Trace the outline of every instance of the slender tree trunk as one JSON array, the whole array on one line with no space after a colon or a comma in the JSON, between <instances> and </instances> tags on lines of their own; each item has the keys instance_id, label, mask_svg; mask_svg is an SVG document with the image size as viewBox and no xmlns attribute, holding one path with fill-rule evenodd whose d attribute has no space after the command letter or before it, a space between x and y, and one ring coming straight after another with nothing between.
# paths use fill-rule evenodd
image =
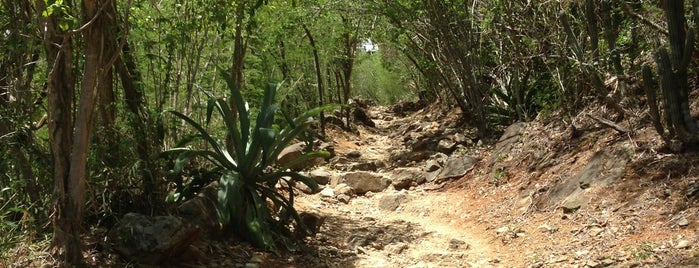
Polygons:
<instances>
[{"instance_id":1,"label":"slender tree trunk","mask_svg":"<svg viewBox=\"0 0 699 268\"><path fill-rule=\"evenodd\" d=\"M122 54L115 63L116 70L119 75L124 92L124 99L129 110L133 115L133 119L130 120L130 124L135 133L135 137L140 141L135 145L137 154L142 164L139 167L141 175L144 193L149 194L154 192L155 186L155 180L151 171L152 164L151 153L158 144L162 144L162 140L156 140L150 131L154 129L148 127L153 123L148 113L144 110L143 105L144 96L142 88L136 85L135 81L141 81L140 74L136 68L134 60L127 43L122 49Z\"/></svg>"},{"instance_id":2,"label":"slender tree trunk","mask_svg":"<svg viewBox=\"0 0 699 268\"><path fill-rule=\"evenodd\" d=\"M596 3L597 0L585 0L585 6L584 13L585 13L588 35L590 39L590 49L592 52L592 57L596 62L599 58L599 29L598 29Z\"/></svg>"},{"instance_id":3,"label":"slender tree trunk","mask_svg":"<svg viewBox=\"0 0 699 268\"><path fill-rule=\"evenodd\" d=\"M343 34L343 41L344 43L342 59L340 60L340 64L342 71L342 95L344 104L348 104L352 86L351 79L356 51L357 42L357 35L351 33L349 29L355 27L359 28L360 22L356 22L357 26L354 26L350 19L341 14L341 19L345 28L345 32ZM344 109L345 113L347 128L350 129L350 109Z\"/></svg>"},{"instance_id":4,"label":"slender tree trunk","mask_svg":"<svg viewBox=\"0 0 699 268\"><path fill-rule=\"evenodd\" d=\"M245 5L241 3L237 6L236 11L236 23L234 39L233 64L231 67L230 72L233 84L238 90L242 90L243 78L243 67L246 48L246 45L244 41L243 36L244 27L243 27L245 12ZM232 98L230 101L231 107L235 107L235 102ZM233 109L234 111L237 109Z\"/></svg>"},{"instance_id":5,"label":"slender tree trunk","mask_svg":"<svg viewBox=\"0 0 699 268\"><path fill-rule=\"evenodd\" d=\"M314 38L307 26L304 23L303 26L304 30L308 36L309 42L313 50L314 62L318 87L318 92L319 96L318 103L319 107L324 105L323 101L324 97L324 91L323 80L319 57L318 52ZM325 123L324 114L322 111L320 114L320 121L321 135L324 139L325 135Z\"/></svg>"},{"instance_id":6,"label":"slender tree trunk","mask_svg":"<svg viewBox=\"0 0 699 268\"><path fill-rule=\"evenodd\" d=\"M280 36L279 40L280 56L281 60L280 67L282 74L282 79L286 81L289 77L290 69L287 62L286 49L286 45L283 39Z\"/></svg>"}]
</instances>

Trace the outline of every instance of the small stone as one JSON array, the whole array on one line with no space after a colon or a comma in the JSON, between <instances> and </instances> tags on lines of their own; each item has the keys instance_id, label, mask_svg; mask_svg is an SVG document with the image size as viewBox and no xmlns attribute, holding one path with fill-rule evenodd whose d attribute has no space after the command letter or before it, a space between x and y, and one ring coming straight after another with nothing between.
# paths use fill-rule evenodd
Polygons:
<instances>
[{"instance_id":1,"label":"small stone","mask_svg":"<svg viewBox=\"0 0 699 268\"><path fill-rule=\"evenodd\" d=\"M508 226L504 226L499 228L496 230L496 233L500 234L509 232L510 230Z\"/></svg>"},{"instance_id":2,"label":"small stone","mask_svg":"<svg viewBox=\"0 0 699 268\"><path fill-rule=\"evenodd\" d=\"M310 172L309 177L315 181L319 184L327 184L330 182L331 174L326 170L322 169L318 169Z\"/></svg>"},{"instance_id":3,"label":"small stone","mask_svg":"<svg viewBox=\"0 0 699 268\"><path fill-rule=\"evenodd\" d=\"M691 244L688 240L681 240L677 242L677 243L674 247L677 249L683 249L688 248L692 245Z\"/></svg>"},{"instance_id":4,"label":"small stone","mask_svg":"<svg viewBox=\"0 0 699 268\"><path fill-rule=\"evenodd\" d=\"M597 236L601 234L604 230L603 228L595 227L590 229L590 236Z\"/></svg>"},{"instance_id":5,"label":"small stone","mask_svg":"<svg viewBox=\"0 0 699 268\"><path fill-rule=\"evenodd\" d=\"M331 197L335 196L334 190L333 189L329 187L325 187L324 189L320 191L320 195L323 197Z\"/></svg>"},{"instance_id":6,"label":"small stone","mask_svg":"<svg viewBox=\"0 0 699 268\"><path fill-rule=\"evenodd\" d=\"M606 267L614 265L617 262L615 261L614 260L609 258L606 258L601 261L602 265L602 267Z\"/></svg>"},{"instance_id":7,"label":"small stone","mask_svg":"<svg viewBox=\"0 0 699 268\"><path fill-rule=\"evenodd\" d=\"M377 165L376 167L376 162L372 161L364 161L366 162L356 163L351 165L349 169L351 171L377 171L378 169Z\"/></svg>"},{"instance_id":8,"label":"small stone","mask_svg":"<svg viewBox=\"0 0 699 268\"><path fill-rule=\"evenodd\" d=\"M341 202L345 204L348 204L350 202L351 198L351 197L345 194L340 194L335 198Z\"/></svg>"},{"instance_id":9,"label":"small stone","mask_svg":"<svg viewBox=\"0 0 699 268\"><path fill-rule=\"evenodd\" d=\"M408 200L408 196L404 193L400 193L398 194L386 195L381 197L378 202L378 206L380 210L387 211L393 211L397 210L400 205Z\"/></svg>"},{"instance_id":10,"label":"small stone","mask_svg":"<svg viewBox=\"0 0 699 268\"><path fill-rule=\"evenodd\" d=\"M547 224L543 224L538 227L542 232L553 233L557 231L558 231L558 227L552 226Z\"/></svg>"},{"instance_id":11,"label":"small stone","mask_svg":"<svg viewBox=\"0 0 699 268\"><path fill-rule=\"evenodd\" d=\"M262 254L258 253L254 253L249 262L254 263L263 263L264 261L264 256Z\"/></svg>"},{"instance_id":12,"label":"small stone","mask_svg":"<svg viewBox=\"0 0 699 268\"><path fill-rule=\"evenodd\" d=\"M587 267L593 268L602 267L600 263L599 263L595 261L591 260L589 261L584 265Z\"/></svg>"},{"instance_id":13,"label":"small stone","mask_svg":"<svg viewBox=\"0 0 699 268\"><path fill-rule=\"evenodd\" d=\"M358 158L362 156L362 153L358 151L352 151L348 153L347 152L347 157L354 158Z\"/></svg>"},{"instance_id":14,"label":"small stone","mask_svg":"<svg viewBox=\"0 0 699 268\"><path fill-rule=\"evenodd\" d=\"M376 160L375 159L374 164L377 168L378 169L379 169L387 167L386 163L384 161L380 160Z\"/></svg>"},{"instance_id":15,"label":"small stone","mask_svg":"<svg viewBox=\"0 0 699 268\"><path fill-rule=\"evenodd\" d=\"M682 227L685 227L689 225L689 221L685 218L683 217L677 221L677 224Z\"/></svg>"},{"instance_id":16,"label":"small stone","mask_svg":"<svg viewBox=\"0 0 699 268\"><path fill-rule=\"evenodd\" d=\"M449 242L449 249L455 250L456 249L468 249L471 247L467 243L463 241L458 239L452 238Z\"/></svg>"},{"instance_id":17,"label":"small stone","mask_svg":"<svg viewBox=\"0 0 699 268\"><path fill-rule=\"evenodd\" d=\"M439 141L437 147L438 151L445 153L449 153L449 152L453 151L453 150L457 144L454 142L448 139L444 139Z\"/></svg>"},{"instance_id":18,"label":"small stone","mask_svg":"<svg viewBox=\"0 0 699 268\"><path fill-rule=\"evenodd\" d=\"M589 251L587 250L579 250L575 252L575 255L579 257L589 254Z\"/></svg>"},{"instance_id":19,"label":"small stone","mask_svg":"<svg viewBox=\"0 0 699 268\"><path fill-rule=\"evenodd\" d=\"M568 214L575 213L581 206L580 204L572 203L573 204L568 204L561 207L563 211L564 214Z\"/></svg>"},{"instance_id":20,"label":"small stone","mask_svg":"<svg viewBox=\"0 0 699 268\"><path fill-rule=\"evenodd\" d=\"M405 250L409 248L408 244L400 242L399 243L393 244L386 246L386 249L389 253L398 255L399 254L403 253Z\"/></svg>"},{"instance_id":21,"label":"small stone","mask_svg":"<svg viewBox=\"0 0 699 268\"><path fill-rule=\"evenodd\" d=\"M425 171L427 172L431 172L439 170L441 167L438 161L436 160L431 160L427 162L425 166Z\"/></svg>"},{"instance_id":22,"label":"small stone","mask_svg":"<svg viewBox=\"0 0 699 268\"><path fill-rule=\"evenodd\" d=\"M462 145L467 145L470 140L465 135L460 133L455 133L452 138L454 142L455 142Z\"/></svg>"},{"instance_id":23,"label":"small stone","mask_svg":"<svg viewBox=\"0 0 699 268\"><path fill-rule=\"evenodd\" d=\"M296 183L295 186L295 188L299 190L305 194L314 194L314 191L309 187L306 184L302 183Z\"/></svg>"},{"instance_id":24,"label":"small stone","mask_svg":"<svg viewBox=\"0 0 699 268\"><path fill-rule=\"evenodd\" d=\"M344 183L337 184L334 188L335 193L339 195L339 194L352 195L352 190L348 185Z\"/></svg>"}]
</instances>

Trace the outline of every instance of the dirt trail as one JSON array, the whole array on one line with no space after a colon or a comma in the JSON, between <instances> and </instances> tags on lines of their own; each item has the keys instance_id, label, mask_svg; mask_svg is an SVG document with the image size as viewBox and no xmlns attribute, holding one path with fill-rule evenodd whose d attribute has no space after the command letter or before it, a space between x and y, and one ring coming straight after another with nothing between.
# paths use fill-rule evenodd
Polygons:
<instances>
[{"instance_id":1,"label":"dirt trail","mask_svg":"<svg viewBox=\"0 0 699 268\"><path fill-rule=\"evenodd\" d=\"M605 128L595 128L596 122L580 117L576 123L585 132L576 134L563 126L536 122L509 126L496 145L475 145L467 138L459 138L464 147L458 148L441 163L437 157L442 142L468 132L454 125L455 116L426 109L406 117L393 114L384 107L368 107L369 114L376 124L375 128L359 126L359 134L336 131L331 134L337 156L326 167L334 179L353 171L356 164L377 163L374 173L396 180L396 170L407 167L426 172L435 160L444 171L453 158L476 157L474 168L445 181L435 180L399 191L390 186L386 190L340 199L338 195L299 195L297 202L299 211L309 211L326 218L317 235L306 240L310 250L291 261L301 267L658 267L698 267L699 213L691 185L699 185L699 175L693 167L699 165L696 155L664 155L647 146L657 141L651 130L643 129L630 139ZM425 151L430 151L413 161L405 159Z\"/></svg>"},{"instance_id":2,"label":"dirt trail","mask_svg":"<svg viewBox=\"0 0 699 268\"><path fill-rule=\"evenodd\" d=\"M435 185L427 184L406 190L397 191L392 187L380 193L370 193L352 198L347 204L319 195L306 195L299 198L298 203L301 211L313 211L326 219L312 243L317 243L320 248L324 245L331 249L319 253L327 262L320 265L332 267L491 267L510 266L499 255L497 249L484 233L484 228L471 220L468 211L463 211L465 199L462 193L429 190ZM399 148L396 140L391 139L390 131L394 131L409 118L394 118L380 116L373 121L377 124L376 128L361 128L361 141L336 140L338 155L354 150L361 152L362 158L383 161L388 161L392 150ZM378 173L390 178L391 167L377 170ZM373 108L370 113L387 114L384 107ZM342 171L331 170L335 177Z\"/></svg>"}]
</instances>

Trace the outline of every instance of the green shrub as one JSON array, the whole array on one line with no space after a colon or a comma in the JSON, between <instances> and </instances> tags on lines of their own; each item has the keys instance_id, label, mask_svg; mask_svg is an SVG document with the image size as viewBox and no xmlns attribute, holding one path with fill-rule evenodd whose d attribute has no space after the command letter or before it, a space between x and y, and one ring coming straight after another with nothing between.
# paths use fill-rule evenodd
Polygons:
<instances>
[{"instance_id":1,"label":"green shrub","mask_svg":"<svg viewBox=\"0 0 699 268\"><path fill-rule=\"evenodd\" d=\"M306 129L313 122L312 117L325 110L336 106L320 107L309 111L290 121L287 126L279 130L273 124L275 115L280 108L274 101L278 85L270 84L265 91L256 121L252 124L250 111L239 90L225 73L224 75L230 90L233 107L224 99L214 97L211 93L205 92L209 97L207 108L206 122L208 126L214 109L218 112L226 128L226 139L221 139L210 135L206 128L183 114L175 111L169 111L196 129L199 134L185 138L180 144L183 146L197 140L204 140L210 148L201 150L184 147L171 149L166 152L177 154L174 169L175 173L182 171L184 164L194 157L202 157L212 163L220 174L218 196L218 215L221 224L256 246L272 250L281 242L289 248L293 246L290 240L289 224L294 223L296 227L305 230L301 223L299 215L293 206L293 192L291 188L292 183L287 184L289 188L286 195L274 188L281 179L288 179L306 184L312 189L317 189L318 185L310 179L295 172L284 171L283 167L273 168L277 157L285 147ZM310 152L291 162L288 166L316 157L325 157L330 155L326 152ZM278 209L272 210L268 204L268 200Z\"/></svg>"}]
</instances>

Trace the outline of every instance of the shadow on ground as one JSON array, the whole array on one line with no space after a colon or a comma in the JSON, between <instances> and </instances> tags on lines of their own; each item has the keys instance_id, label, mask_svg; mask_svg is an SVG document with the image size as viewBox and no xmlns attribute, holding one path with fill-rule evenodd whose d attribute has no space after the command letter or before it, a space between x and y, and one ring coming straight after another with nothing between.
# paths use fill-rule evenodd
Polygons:
<instances>
[{"instance_id":1,"label":"shadow on ground","mask_svg":"<svg viewBox=\"0 0 699 268\"><path fill-rule=\"evenodd\" d=\"M306 239L301 253L286 259L286 263L281 262L275 263L265 263L264 267L357 267L359 263L369 251L384 250L398 254L402 251L407 244L415 243L419 238L415 234L421 234L418 225L403 221L394 221L387 223L383 223L374 218L364 217L359 220L353 220L349 218L337 215L327 215L319 233L314 237Z\"/></svg>"}]
</instances>

